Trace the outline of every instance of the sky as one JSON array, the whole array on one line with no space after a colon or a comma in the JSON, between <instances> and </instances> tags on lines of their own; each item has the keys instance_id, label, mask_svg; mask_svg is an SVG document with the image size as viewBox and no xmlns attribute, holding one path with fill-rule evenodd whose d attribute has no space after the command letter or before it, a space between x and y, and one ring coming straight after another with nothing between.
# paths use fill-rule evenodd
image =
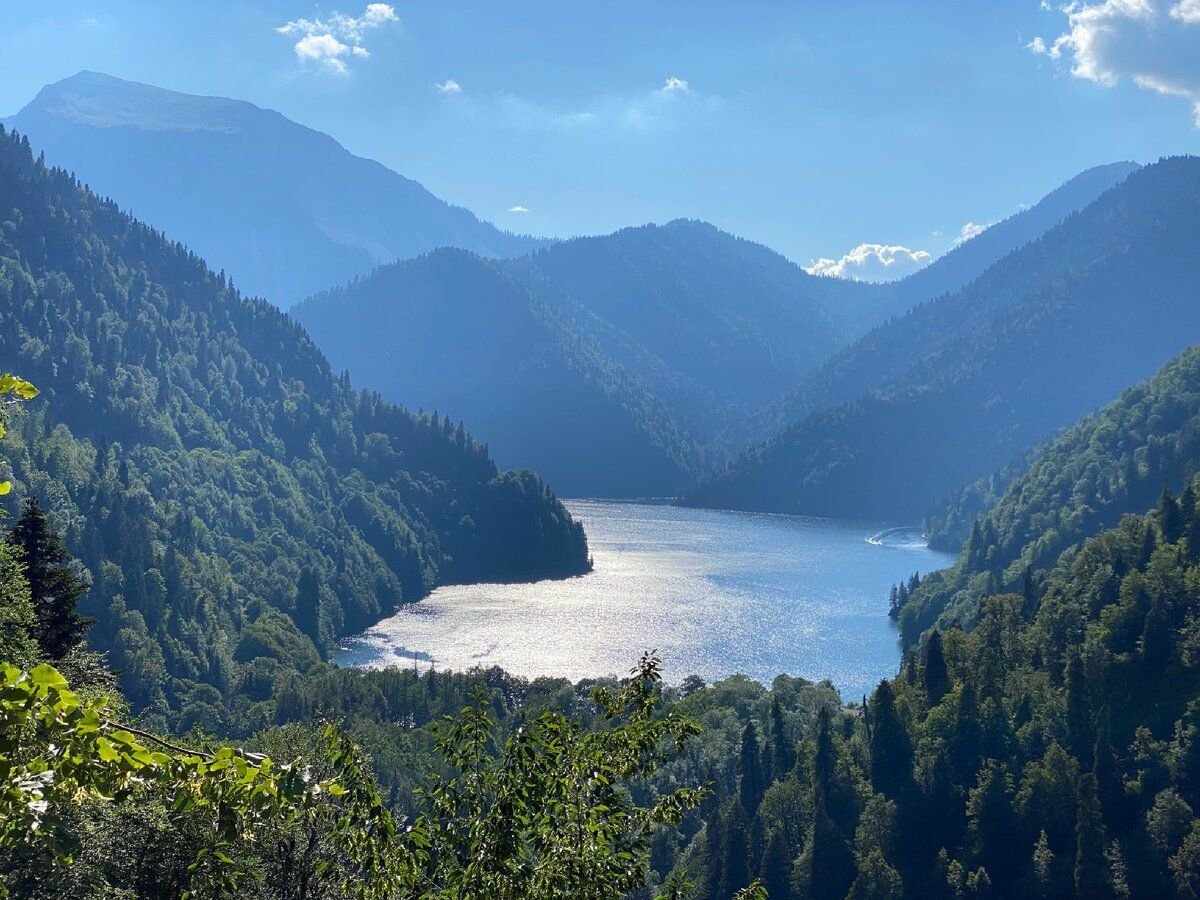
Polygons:
<instances>
[{"instance_id":1,"label":"sky","mask_svg":"<svg viewBox=\"0 0 1200 900\"><path fill-rule=\"evenodd\" d=\"M904 275L1095 164L1200 152L1200 0L1112 0L1064 5L1030 0L728 2L639 0L436 2L152 2L69 0L0 0L0 114L16 113L45 84L87 69L191 93L247 99L335 137L354 153L378 160L448 200L513 231L565 237L681 217L701 219L769 246L814 271L849 277L888 278Z\"/></svg>"}]
</instances>

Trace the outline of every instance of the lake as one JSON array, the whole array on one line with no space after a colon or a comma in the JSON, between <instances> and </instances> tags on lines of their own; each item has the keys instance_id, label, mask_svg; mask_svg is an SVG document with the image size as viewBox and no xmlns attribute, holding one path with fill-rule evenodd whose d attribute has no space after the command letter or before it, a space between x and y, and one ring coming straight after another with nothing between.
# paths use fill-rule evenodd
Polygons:
<instances>
[{"instance_id":1,"label":"lake","mask_svg":"<svg viewBox=\"0 0 1200 900\"><path fill-rule=\"evenodd\" d=\"M554 675L575 679L627 672L644 649L658 648L670 682L694 673L710 681L739 672L768 684L779 672L834 682L847 700L858 698L883 678L895 675L900 657L896 631L887 615L890 585L918 570L923 573L952 564L953 556L928 549L917 528L896 528L894 523L849 522L793 516L690 509L646 503L576 500L565 504L585 525L596 570L569 580L510 585L445 586L347 642L335 657L339 665L432 667L455 670L494 665L523 676Z\"/></svg>"}]
</instances>

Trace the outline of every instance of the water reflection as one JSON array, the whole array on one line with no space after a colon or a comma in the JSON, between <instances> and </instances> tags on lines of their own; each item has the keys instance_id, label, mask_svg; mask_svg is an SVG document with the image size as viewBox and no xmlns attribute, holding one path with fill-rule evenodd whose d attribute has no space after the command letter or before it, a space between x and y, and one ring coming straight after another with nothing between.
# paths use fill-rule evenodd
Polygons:
<instances>
[{"instance_id":1,"label":"water reflection","mask_svg":"<svg viewBox=\"0 0 1200 900\"><path fill-rule=\"evenodd\" d=\"M573 679L625 672L643 649L658 648L673 682L692 672L710 680L740 672L768 683L779 672L833 681L848 699L861 695L881 678L894 674L900 657L895 632L886 614L888 590L899 578L949 565L952 557L929 550L914 529L889 527L889 523L849 522L786 516L683 509L664 505L568 500L567 507L586 524L596 570L580 578L527 585L483 585L444 587L347 643L337 658L340 665L401 665L457 669L496 665L521 675L562 675Z\"/></svg>"}]
</instances>

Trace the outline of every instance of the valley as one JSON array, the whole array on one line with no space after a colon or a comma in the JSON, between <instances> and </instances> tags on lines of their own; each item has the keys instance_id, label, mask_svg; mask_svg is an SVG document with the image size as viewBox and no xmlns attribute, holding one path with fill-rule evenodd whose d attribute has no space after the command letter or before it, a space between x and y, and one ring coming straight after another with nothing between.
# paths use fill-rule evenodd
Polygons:
<instances>
[{"instance_id":1,"label":"valley","mask_svg":"<svg viewBox=\"0 0 1200 900\"><path fill-rule=\"evenodd\" d=\"M960 127L991 140L1036 92L993 110L966 62L909 91L925 107L972 95L972 113L941 114L945 129L908 131L877 82L842 95L810 71L804 85L833 93L804 122L803 146L826 164L768 166L774 146L743 127L794 128L761 92L830 48L750 42L766 74L737 93L671 73L652 90L588 86L539 104L516 93L587 73L628 29L589 35L590 54L531 78L546 49L529 40L585 11L561 9L535 30L515 7L461 73L431 69L429 22L457 35L486 15L370 3L359 13L320 10L288 20L254 3L220 18L221 36L185 44L150 17L136 23L177 58L104 74L73 60L105 22L27 21L19 39L73 61L51 81L21 71L22 108L0 121L0 899L195 900L1197 900L1200 887L1200 157L1127 140L1148 119L1123 112L1085 154L1064 154L1074 132L1018 160L951 151ZM1126 4L1041 7L1072 30L1022 49L1100 91L1122 81L1079 55L1105 51L1085 33L1100 18L1112 38ZM251 26L291 50L293 69L243 79L260 57L228 42ZM1190 3L1135 11L1187 48L1197 35ZM742 47L762 11L723 23L706 59ZM1196 99L1193 85L1136 71L1129 91ZM924 154L878 189L882 153L916 139ZM820 226L850 250L814 246L806 266L791 240ZM861 66L898 85L909 75L871 48ZM1047 136L1076 97L1058 92L1037 126ZM814 34L863 41L813 7ZM737 163L688 169L688 160L740 147ZM832 126L843 105L862 111L853 136ZM208 85L241 84L256 102L206 93ZM678 28L681 47L707 12L698 6ZM684 195L667 190L677 167L691 176ZM162 70L176 90L131 77ZM441 197L474 197L486 218ZM995 30L976 21L963 47Z\"/></svg>"}]
</instances>

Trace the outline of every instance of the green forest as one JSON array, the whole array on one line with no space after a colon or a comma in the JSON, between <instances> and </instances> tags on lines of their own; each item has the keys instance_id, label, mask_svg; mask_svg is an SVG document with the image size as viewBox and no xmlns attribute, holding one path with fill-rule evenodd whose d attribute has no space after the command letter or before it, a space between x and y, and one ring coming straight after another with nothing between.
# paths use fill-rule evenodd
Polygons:
<instances>
[{"instance_id":1,"label":"green forest","mask_svg":"<svg viewBox=\"0 0 1200 900\"><path fill-rule=\"evenodd\" d=\"M583 532L540 479L528 472L502 473L462 425L432 414L413 415L336 376L302 330L271 305L241 297L223 274L210 272L199 258L84 189L65 172L47 167L15 133L0 137L0 359L43 391L36 404L12 422L2 464L15 501L36 496L92 579L80 611L96 621L89 643L108 654L128 700L160 725L217 727L234 708L250 706L319 662L338 637L372 624L399 604L420 599L435 585L474 580L504 581L581 573L590 566Z\"/></svg>"}]
</instances>

